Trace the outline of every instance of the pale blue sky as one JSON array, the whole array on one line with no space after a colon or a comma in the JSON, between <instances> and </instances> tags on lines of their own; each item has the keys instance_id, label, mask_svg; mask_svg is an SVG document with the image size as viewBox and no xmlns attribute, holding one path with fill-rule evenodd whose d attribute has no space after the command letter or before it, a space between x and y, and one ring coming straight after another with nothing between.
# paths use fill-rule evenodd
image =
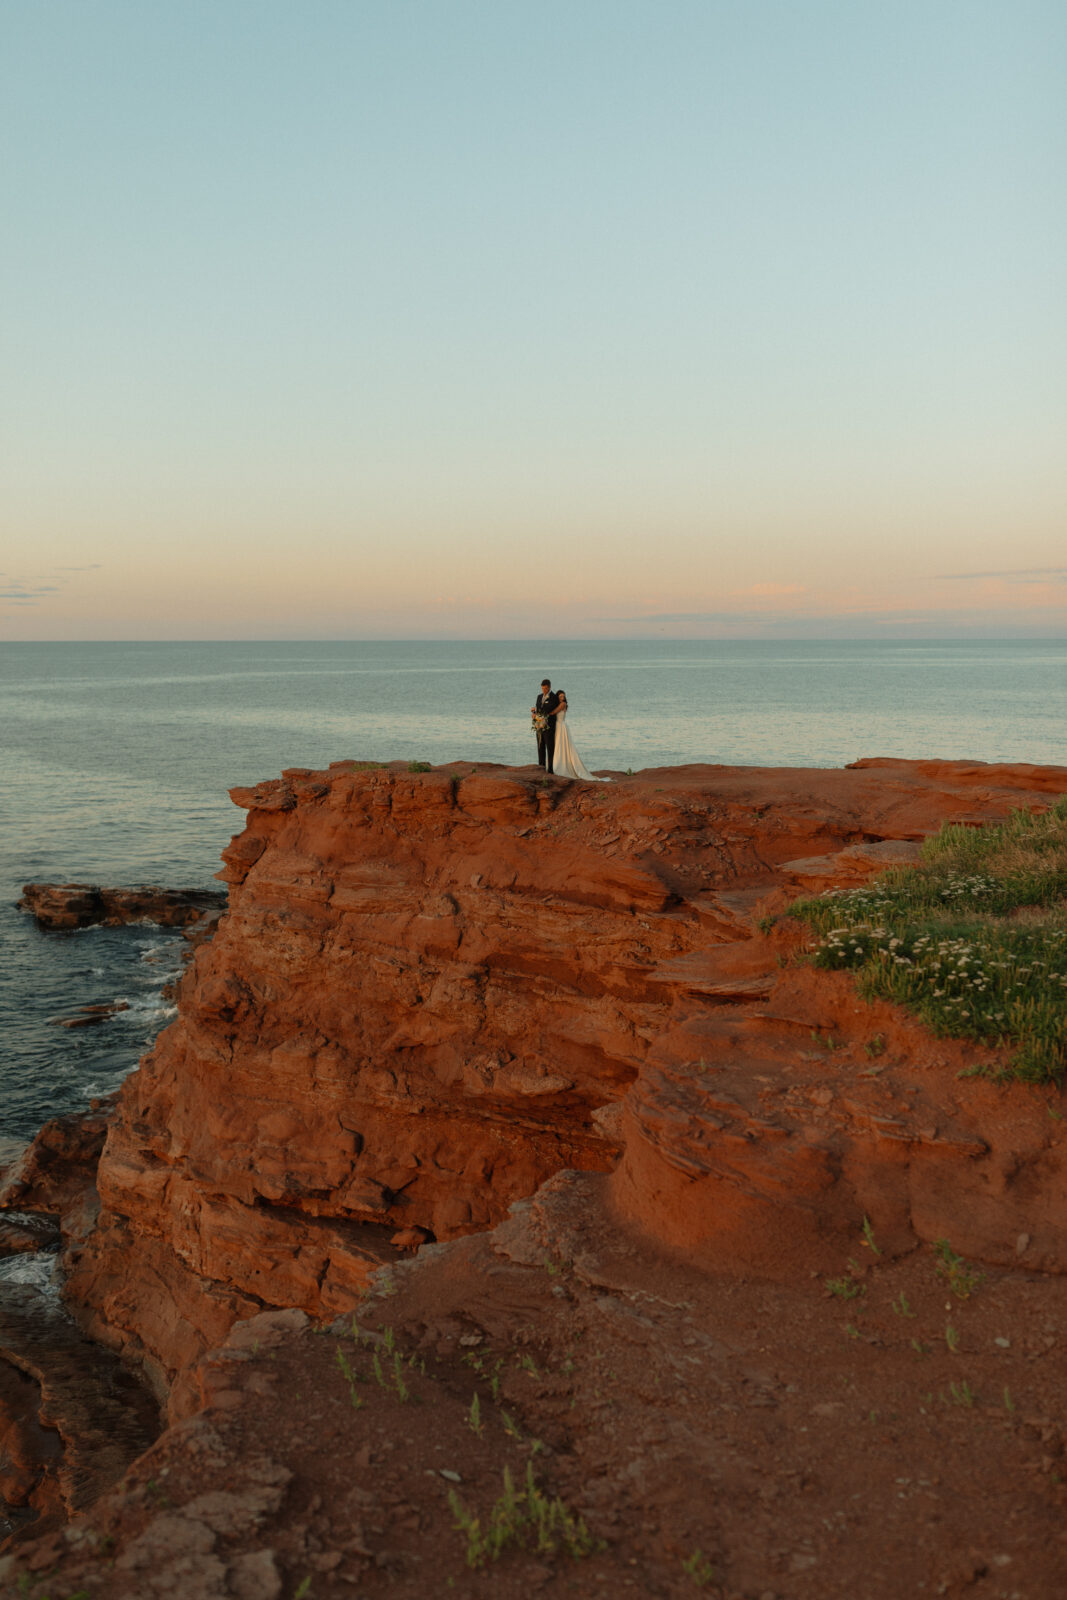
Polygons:
<instances>
[{"instance_id":1,"label":"pale blue sky","mask_svg":"<svg viewBox=\"0 0 1067 1600\"><path fill-rule=\"evenodd\" d=\"M1059 633L1067 619L1067 316L1067 8L1037 1L569 0L569 4L487 0L181 0L8 0L0 9L2 543L0 547L0 637L275 637L829 633Z\"/></svg>"}]
</instances>

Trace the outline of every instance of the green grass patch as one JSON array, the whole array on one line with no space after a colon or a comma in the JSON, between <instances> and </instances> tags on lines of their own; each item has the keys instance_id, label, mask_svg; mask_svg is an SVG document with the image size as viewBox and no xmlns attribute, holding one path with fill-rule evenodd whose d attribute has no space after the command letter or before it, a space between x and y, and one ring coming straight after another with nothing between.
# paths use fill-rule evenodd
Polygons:
<instances>
[{"instance_id":1,"label":"green grass patch","mask_svg":"<svg viewBox=\"0 0 1067 1600\"><path fill-rule=\"evenodd\" d=\"M509 1548L519 1548L550 1556L561 1550L575 1560L593 1554L604 1547L591 1536L583 1519L570 1511L558 1497L547 1497L535 1481L532 1464L528 1463L523 1488L516 1490L509 1468L504 1469L504 1490L484 1519L471 1513L453 1490L448 1497L455 1528L465 1536L467 1564L475 1569L497 1559Z\"/></svg>"},{"instance_id":2,"label":"green grass patch","mask_svg":"<svg viewBox=\"0 0 1067 1600\"><path fill-rule=\"evenodd\" d=\"M861 995L903 1003L937 1036L969 1037L993 1046L1013 1046L1014 1052L1007 1075L1036 1083L1059 1082L1067 1071L1067 796L1044 814L1014 811L1004 823L977 828L948 823L924 845L919 866L894 869L856 890L834 891L796 903L789 910L823 936L814 960L819 967L854 971Z\"/></svg>"}]
</instances>

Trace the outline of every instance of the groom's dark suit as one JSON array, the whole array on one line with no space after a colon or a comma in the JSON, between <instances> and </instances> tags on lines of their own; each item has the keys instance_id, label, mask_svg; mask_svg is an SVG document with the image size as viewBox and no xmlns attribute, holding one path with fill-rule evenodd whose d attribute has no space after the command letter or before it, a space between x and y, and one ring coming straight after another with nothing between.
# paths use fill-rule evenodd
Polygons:
<instances>
[{"instance_id":1,"label":"groom's dark suit","mask_svg":"<svg viewBox=\"0 0 1067 1600\"><path fill-rule=\"evenodd\" d=\"M560 697L554 690L547 695L539 694L536 700L536 711L548 718L546 729L537 733L538 765L547 768L547 772L552 773L556 732L556 718L550 714L559 706Z\"/></svg>"}]
</instances>

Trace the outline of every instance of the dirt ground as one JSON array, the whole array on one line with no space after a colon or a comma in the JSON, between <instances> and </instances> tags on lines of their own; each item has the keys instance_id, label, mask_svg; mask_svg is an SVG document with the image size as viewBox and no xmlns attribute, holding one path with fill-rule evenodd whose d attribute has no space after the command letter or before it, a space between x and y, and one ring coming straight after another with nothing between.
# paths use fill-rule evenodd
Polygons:
<instances>
[{"instance_id":1,"label":"dirt ground","mask_svg":"<svg viewBox=\"0 0 1067 1600\"><path fill-rule=\"evenodd\" d=\"M633 1594L723 1600L891 1600L914 1595L990 1600L1057 1600L1067 1592L1067 1284L1060 1278L942 1261L928 1246L892 1262L861 1234L837 1276L777 1285L698 1274L620 1226L607 1210L603 1177L562 1173L493 1233L431 1248L381 1278L357 1316L316 1330L288 1312L240 1325L199 1374L208 1407L168 1433L81 1524L16 1549L0 1569L0 1595L30 1598L180 1596L185 1600L352 1600ZM521 1491L529 1467L546 1502L558 1496L575 1520L554 1530L555 1551L509 1545L482 1566L469 1566L462 1512L486 1521L508 1473ZM521 1506L509 1519L521 1536Z\"/></svg>"}]
</instances>

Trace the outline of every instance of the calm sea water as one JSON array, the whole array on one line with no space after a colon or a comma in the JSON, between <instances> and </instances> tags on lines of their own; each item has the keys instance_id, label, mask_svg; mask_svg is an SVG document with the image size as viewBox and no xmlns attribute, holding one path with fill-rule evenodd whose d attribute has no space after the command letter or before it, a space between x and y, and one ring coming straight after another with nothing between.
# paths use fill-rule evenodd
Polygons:
<instances>
[{"instance_id":1,"label":"calm sea water","mask_svg":"<svg viewBox=\"0 0 1067 1600\"><path fill-rule=\"evenodd\" d=\"M0 645L0 1140L26 1137L47 1117L78 1106L121 1080L166 1019L159 988L177 966L182 940L152 927L44 935L12 905L23 882L79 879L111 884L210 885L221 849L243 821L225 791L296 766L318 767L342 758L475 759L521 764L535 759L527 714L542 675L567 689L574 742L590 768L622 769L694 762L773 765L839 765L863 755L935 756L1067 764L1067 642L942 643L640 642ZM126 998L131 1008L96 1028L69 1033L49 1021L85 1003Z\"/></svg>"}]
</instances>

